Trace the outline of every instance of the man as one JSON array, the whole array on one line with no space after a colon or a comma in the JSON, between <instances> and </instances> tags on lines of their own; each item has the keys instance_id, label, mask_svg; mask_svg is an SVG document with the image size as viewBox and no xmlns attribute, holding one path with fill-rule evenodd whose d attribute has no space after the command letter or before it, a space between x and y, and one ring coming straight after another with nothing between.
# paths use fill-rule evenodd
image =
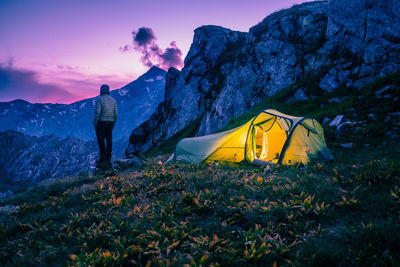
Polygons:
<instances>
[{"instance_id":1,"label":"man","mask_svg":"<svg viewBox=\"0 0 400 267\"><path fill-rule=\"evenodd\" d=\"M97 163L100 164L106 163L111 165L112 141L112 131L117 119L118 115L117 103L114 98L110 96L110 89L107 84L103 84L100 89L100 96L96 99L94 107L94 124L98 143L100 152L100 157ZM107 144L107 148L105 145L105 140Z\"/></svg>"}]
</instances>

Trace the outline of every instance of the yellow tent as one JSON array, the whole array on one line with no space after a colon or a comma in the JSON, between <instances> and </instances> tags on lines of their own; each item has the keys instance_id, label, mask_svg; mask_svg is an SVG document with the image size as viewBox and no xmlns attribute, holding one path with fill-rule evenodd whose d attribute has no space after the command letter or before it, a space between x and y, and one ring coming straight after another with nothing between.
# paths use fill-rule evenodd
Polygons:
<instances>
[{"instance_id":1,"label":"yellow tent","mask_svg":"<svg viewBox=\"0 0 400 267\"><path fill-rule=\"evenodd\" d=\"M244 161L255 162L260 161L284 164L303 163L308 163L311 158L318 158L331 160L333 157L326 144L322 127L315 119L306 117L296 117L284 114L272 109L265 109L245 124L237 128L223 132L200 137L186 138L180 140L176 146L174 153L166 163L173 161L181 161L195 163L199 163L203 161L220 161L239 162Z\"/></svg>"}]
</instances>

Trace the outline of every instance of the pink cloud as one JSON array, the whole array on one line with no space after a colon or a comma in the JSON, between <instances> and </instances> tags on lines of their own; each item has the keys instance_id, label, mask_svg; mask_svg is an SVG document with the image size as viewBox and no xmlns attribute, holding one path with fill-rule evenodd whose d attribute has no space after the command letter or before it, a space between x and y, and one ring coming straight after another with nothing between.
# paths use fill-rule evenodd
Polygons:
<instances>
[{"instance_id":1,"label":"pink cloud","mask_svg":"<svg viewBox=\"0 0 400 267\"><path fill-rule=\"evenodd\" d=\"M4 67L0 64L0 101L9 101L17 99L23 99L32 102L42 103L49 102L66 102L75 100L77 95L75 95L56 84L52 83L42 83L38 81L38 75L35 71L20 69L16 69L11 66Z\"/></svg>"},{"instance_id":2,"label":"pink cloud","mask_svg":"<svg viewBox=\"0 0 400 267\"><path fill-rule=\"evenodd\" d=\"M76 67L56 65L51 68L48 66L43 70L38 71L12 67L12 65L4 66L0 63L0 102L11 101L17 99L23 99L30 102L37 103L71 103L83 99L98 95L100 86L105 83L109 84L112 89L117 89L132 81L134 79L112 74L104 75L86 74L82 72Z\"/></svg>"}]
</instances>

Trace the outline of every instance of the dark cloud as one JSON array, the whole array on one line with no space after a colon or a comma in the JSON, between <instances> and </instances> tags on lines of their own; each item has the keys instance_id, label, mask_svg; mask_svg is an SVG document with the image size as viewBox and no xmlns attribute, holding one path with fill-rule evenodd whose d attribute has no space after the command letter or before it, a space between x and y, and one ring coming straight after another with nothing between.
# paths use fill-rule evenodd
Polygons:
<instances>
[{"instance_id":1,"label":"dark cloud","mask_svg":"<svg viewBox=\"0 0 400 267\"><path fill-rule=\"evenodd\" d=\"M16 69L9 63L7 67L0 63L0 102L15 100L13 99L23 99L32 102L38 102L42 103L47 102L67 102L76 99L76 96L64 89L54 84L44 84L39 82L37 76L36 72L28 70Z\"/></svg>"},{"instance_id":2,"label":"dark cloud","mask_svg":"<svg viewBox=\"0 0 400 267\"><path fill-rule=\"evenodd\" d=\"M140 47L149 45L149 44L153 43L156 39L155 35L152 29L150 28L142 27L137 30L139 31L133 31L132 34L134 37L134 44Z\"/></svg>"},{"instance_id":3,"label":"dark cloud","mask_svg":"<svg viewBox=\"0 0 400 267\"><path fill-rule=\"evenodd\" d=\"M120 51L124 53L125 52L127 52L131 50L133 48L129 45L125 45L125 46L119 48Z\"/></svg>"},{"instance_id":4,"label":"dark cloud","mask_svg":"<svg viewBox=\"0 0 400 267\"><path fill-rule=\"evenodd\" d=\"M133 40L133 45L126 45L120 48L120 52L125 52L133 50L137 51L141 53L141 61L144 65L148 67L157 66L166 70L167 70L171 67L179 68L183 67L182 52L177 46L175 41L171 42L169 47L164 50L162 50L156 42L157 39L152 29L150 28L142 27L137 30L132 32Z\"/></svg>"}]
</instances>

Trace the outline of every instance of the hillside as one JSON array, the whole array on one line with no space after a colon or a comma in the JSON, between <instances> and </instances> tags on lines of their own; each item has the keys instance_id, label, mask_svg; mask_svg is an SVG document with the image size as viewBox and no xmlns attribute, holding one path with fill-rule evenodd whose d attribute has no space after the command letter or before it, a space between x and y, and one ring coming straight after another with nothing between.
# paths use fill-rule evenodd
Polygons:
<instances>
[{"instance_id":1,"label":"hillside","mask_svg":"<svg viewBox=\"0 0 400 267\"><path fill-rule=\"evenodd\" d=\"M98 158L98 146L96 141L92 140L86 141L73 137L62 138L53 134L39 137L27 135L22 133L11 130L0 132L0 197L2 192L10 189L15 186L22 186L36 184L49 179L61 179L67 176L75 175L81 173L92 173L95 169L95 162ZM125 149L129 140L121 139L113 142L113 152L112 161L123 158L125 154Z\"/></svg>"},{"instance_id":2,"label":"hillside","mask_svg":"<svg viewBox=\"0 0 400 267\"><path fill-rule=\"evenodd\" d=\"M76 175L82 172L87 173L90 171L90 166L93 166L97 158L97 144L93 141L83 141L74 137L61 138L54 135L38 137L31 136L18 132L8 130L0 133L0 186L7 184L17 184L22 185L31 184L35 184L48 179L62 178L66 176Z\"/></svg>"},{"instance_id":3,"label":"hillside","mask_svg":"<svg viewBox=\"0 0 400 267\"><path fill-rule=\"evenodd\" d=\"M51 182L19 192L0 204L0 263L6 265L75 266L102 265L193 266L263 266L267 265L288 266L399 266L400 220L398 211L400 207L400 171L399 112L400 72L380 79L350 94L345 87L308 100L289 99L296 88L290 87L267 99L229 124L228 128L249 118L266 104L288 113L313 116L325 121L324 125L328 144L336 158L335 162L313 162L308 165L258 167L244 163L238 164L204 163L197 165L186 164L160 165L158 160L167 158L168 154L152 157L173 146L167 142L149 152L146 164L95 175L82 175ZM328 126L335 115L345 115L341 126ZM345 143L353 143L353 148L341 147ZM188 134L190 127L181 133Z\"/></svg>"},{"instance_id":4,"label":"hillside","mask_svg":"<svg viewBox=\"0 0 400 267\"><path fill-rule=\"evenodd\" d=\"M298 88L297 95L313 98L324 92L330 92L344 86L351 92L358 89L380 77L399 71L400 6L398 1L330 0L332 1L315 1L294 6L272 14L246 32L239 32L216 26L204 26L197 28L194 32L193 42L185 59L185 64L181 71L170 69L167 74L164 100L148 120L132 131L130 142L130 151L142 153L170 138L197 120L196 135L210 134L226 126L230 119L239 116L264 99L301 80L311 77L313 78Z\"/></svg>"}]
</instances>

